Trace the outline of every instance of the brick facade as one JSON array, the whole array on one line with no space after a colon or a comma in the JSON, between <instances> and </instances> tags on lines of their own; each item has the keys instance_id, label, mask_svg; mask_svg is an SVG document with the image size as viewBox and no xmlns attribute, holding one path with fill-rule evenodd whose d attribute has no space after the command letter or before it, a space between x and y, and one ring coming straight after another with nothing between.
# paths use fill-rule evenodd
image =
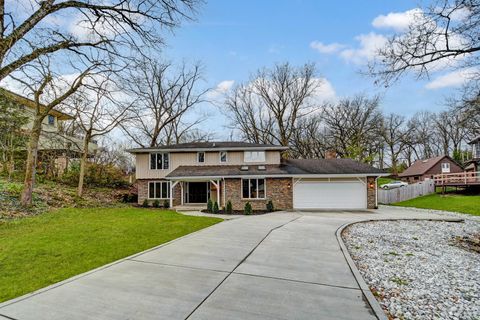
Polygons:
<instances>
[{"instance_id":1,"label":"brick facade","mask_svg":"<svg viewBox=\"0 0 480 320\"><path fill-rule=\"evenodd\" d=\"M376 177L367 177L367 208L370 209L376 209L377 207L376 199L377 193L376 185L375 181Z\"/></svg>"},{"instance_id":2,"label":"brick facade","mask_svg":"<svg viewBox=\"0 0 480 320\"><path fill-rule=\"evenodd\" d=\"M265 210L268 201L272 200L275 208L281 210L291 210L293 207L293 186L291 178L266 178L266 198L257 200L253 199L242 199L242 179L236 178L226 178L225 182L221 181L220 192L220 199L219 206L221 209L224 205L224 195L226 201L230 200L234 210L243 210L246 202L250 202L254 210ZM367 209L376 209L376 194L375 177L367 177ZM161 180L137 180L138 192L138 203L142 204L145 199L148 199L148 181L163 181ZM177 206L181 204L181 187L179 182L174 188L173 193L173 205ZM216 188L211 184L211 192L212 198L216 198ZM151 199L150 204L154 201Z\"/></svg>"},{"instance_id":3,"label":"brick facade","mask_svg":"<svg viewBox=\"0 0 480 320\"><path fill-rule=\"evenodd\" d=\"M138 204L142 204L145 199L148 199L148 183L152 181L167 181L165 180L145 180L141 179L143 180L136 180L138 192ZM180 184L178 184L174 187L173 194L173 205L175 206L180 205L181 199L181 188ZM159 199L161 205L163 206L163 203L164 199ZM149 200L149 204L151 205L155 200Z\"/></svg>"},{"instance_id":4,"label":"brick facade","mask_svg":"<svg viewBox=\"0 0 480 320\"><path fill-rule=\"evenodd\" d=\"M293 208L293 203L292 178L266 178L266 199L257 200L253 199L242 199L242 179L225 179L225 199L232 202L233 210L243 210L246 203L249 202L252 206L253 210L265 210L268 201L272 200L274 207L281 210L288 210Z\"/></svg>"}]
</instances>

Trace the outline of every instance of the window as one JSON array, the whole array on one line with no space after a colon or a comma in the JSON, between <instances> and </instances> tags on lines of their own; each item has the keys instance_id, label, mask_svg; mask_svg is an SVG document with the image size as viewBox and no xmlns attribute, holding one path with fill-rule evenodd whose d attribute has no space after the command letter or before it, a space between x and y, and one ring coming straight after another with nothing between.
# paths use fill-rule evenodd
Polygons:
<instances>
[{"instance_id":1,"label":"window","mask_svg":"<svg viewBox=\"0 0 480 320\"><path fill-rule=\"evenodd\" d=\"M265 151L245 151L244 154L244 162L265 162Z\"/></svg>"},{"instance_id":2,"label":"window","mask_svg":"<svg viewBox=\"0 0 480 320\"><path fill-rule=\"evenodd\" d=\"M153 170L169 169L169 153L151 153L150 156L150 169Z\"/></svg>"},{"instance_id":3,"label":"window","mask_svg":"<svg viewBox=\"0 0 480 320\"><path fill-rule=\"evenodd\" d=\"M55 126L55 117L51 115L48 115L48 124L53 126L54 124Z\"/></svg>"},{"instance_id":4,"label":"window","mask_svg":"<svg viewBox=\"0 0 480 320\"><path fill-rule=\"evenodd\" d=\"M446 162L447 163L442 163L441 166L442 173L449 173L450 171L450 163Z\"/></svg>"},{"instance_id":5,"label":"window","mask_svg":"<svg viewBox=\"0 0 480 320\"><path fill-rule=\"evenodd\" d=\"M220 162L227 162L227 152L225 151L220 151L219 155L220 159Z\"/></svg>"},{"instance_id":6,"label":"window","mask_svg":"<svg viewBox=\"0 0 480 320\"><path fill-rule=\"evenodd\" d=\"M197 155L197 162L200 163L204 163L205 161L205 152L198 152Z\"/></svg>"},{"instance_id":7,"label":"window","mask_svg":"<svg viewBox=\"0 0 480 320\"><path fill-rule=\"evenodd\" d=\"M242 198L245 199L265 199L265 179L242 179Z\"/></svg>"},{"instance_id":8,"label":"window","mask_svg":"<svg viewBox=\"0 0 480 320\"><path fill-rule=\"evenodd\" d=\"M149 199L169 199L170 197L170 183L171 182L168 181L164 182L149 182L148 189Z\"/></svg>"}]
</instances>

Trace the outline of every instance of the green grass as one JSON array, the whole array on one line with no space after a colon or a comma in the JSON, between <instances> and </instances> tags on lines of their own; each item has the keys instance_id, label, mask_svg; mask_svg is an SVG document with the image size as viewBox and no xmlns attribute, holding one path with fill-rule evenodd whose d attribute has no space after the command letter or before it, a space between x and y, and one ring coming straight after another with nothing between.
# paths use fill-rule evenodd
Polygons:
<instances>
[{"instance_id":1,"label":"green grass","mask_svg":"<svg viewBox=\"0 0 480 320\"><path fill-rule=\"evenodd\" d=\"M457 212L475 215L480 215L480 195L471 195L449 194L444 195L438 194L432 194L430 195L424 196L393 204L393 205L398 206L410 207L441 210Z\"/></svg>"},{"instance_id":2,"label":"green grass","mask_svg":"<svg viewBox=\"0 0 480 320\"><path fill-rule=\"evenodd\" d=\"M201 217L186 216L170 211L126 207L120 208L63 209L33 217L0 222L0 302L19 296L111 262L169 241L184 235L220 222L222 219Z\"/></svg>"}]
</instances>

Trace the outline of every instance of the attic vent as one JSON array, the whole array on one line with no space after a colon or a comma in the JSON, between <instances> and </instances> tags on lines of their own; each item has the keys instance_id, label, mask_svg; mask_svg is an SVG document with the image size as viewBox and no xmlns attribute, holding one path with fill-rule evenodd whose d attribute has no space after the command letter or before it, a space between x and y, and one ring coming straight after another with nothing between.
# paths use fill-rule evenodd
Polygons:
<instances>
[{"instance_id":1,"label":"attic vent","mask_svg":"<svg viewBox=\"0 0 480 320\"><path fill-rule=\"evenodd\" d=\"M423 160L422 163L427 163L429 161L427 160Z\"/></svg>"},{"instance_id":2,"label":"attic vent","mask_svg":"<svg viewBox=\"0 0 480 320\"><path fill-rule=\"evenodd\" d=\"M261 171L265 171L266 169L266 167L262 165L260 165L259 167L258 165L258 170Z\"/></svg>"},{"instance_id":3,"label":"attic vent","mask_svg":"<svg viewBox=\"0 0 480 320\"><path fill-rule=\"evenodd\" d=\"M241 166L240 170L243 171L248 171L249 169L249 167L247 166Z\"/></svg>"}]
</instances>

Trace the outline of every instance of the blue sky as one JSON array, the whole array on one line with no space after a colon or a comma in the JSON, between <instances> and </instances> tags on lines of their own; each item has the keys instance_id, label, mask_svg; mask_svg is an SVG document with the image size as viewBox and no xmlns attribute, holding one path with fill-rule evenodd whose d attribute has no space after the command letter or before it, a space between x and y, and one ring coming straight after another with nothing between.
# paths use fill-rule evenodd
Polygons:
<instances>
[{"instance_id":1,"label":"blue sky","mask_svg":"<svg viewBox=\"0 0 480 320\"><path fill-rule=\"evenodd\" d=\"M334 91L335 97L349 96L358 93L379 94L383 97L382 106L386 112L395 112L409 116L420 110L439 110L444 108L443 101L446 97L455 93L455 87L461 83L447 69L432 75L431 80L417 81L409 76L388 89L374 86L372 79L359 74L372 50L364 47L359 39L363 35L366 41L380 40L396 31L401 31L402 24L407 16L404 13L417 7L418 1L380 1L376 0L348 1L281 0L277 1L231 1L209 0L199 11L197 21L186 23L172 35L166 37L168 46L163 54L168 59L192 61L201 60L205 67L205 78L209 86L214 87L227 80L229 84L247 81L251 73L264 66L271 67L274 63L287 61L295 65L300 65L306 62L316 62L320 75L332 85L328 92ZM311 46L315 41L328 47L321 52ZM439 79L428 88L428 83L445 74L446 82ZM224 121L221 116L215 116L210 121L219 122ZM445 83L453 84L448 87Z\"/></svg>"}]
</instances>

